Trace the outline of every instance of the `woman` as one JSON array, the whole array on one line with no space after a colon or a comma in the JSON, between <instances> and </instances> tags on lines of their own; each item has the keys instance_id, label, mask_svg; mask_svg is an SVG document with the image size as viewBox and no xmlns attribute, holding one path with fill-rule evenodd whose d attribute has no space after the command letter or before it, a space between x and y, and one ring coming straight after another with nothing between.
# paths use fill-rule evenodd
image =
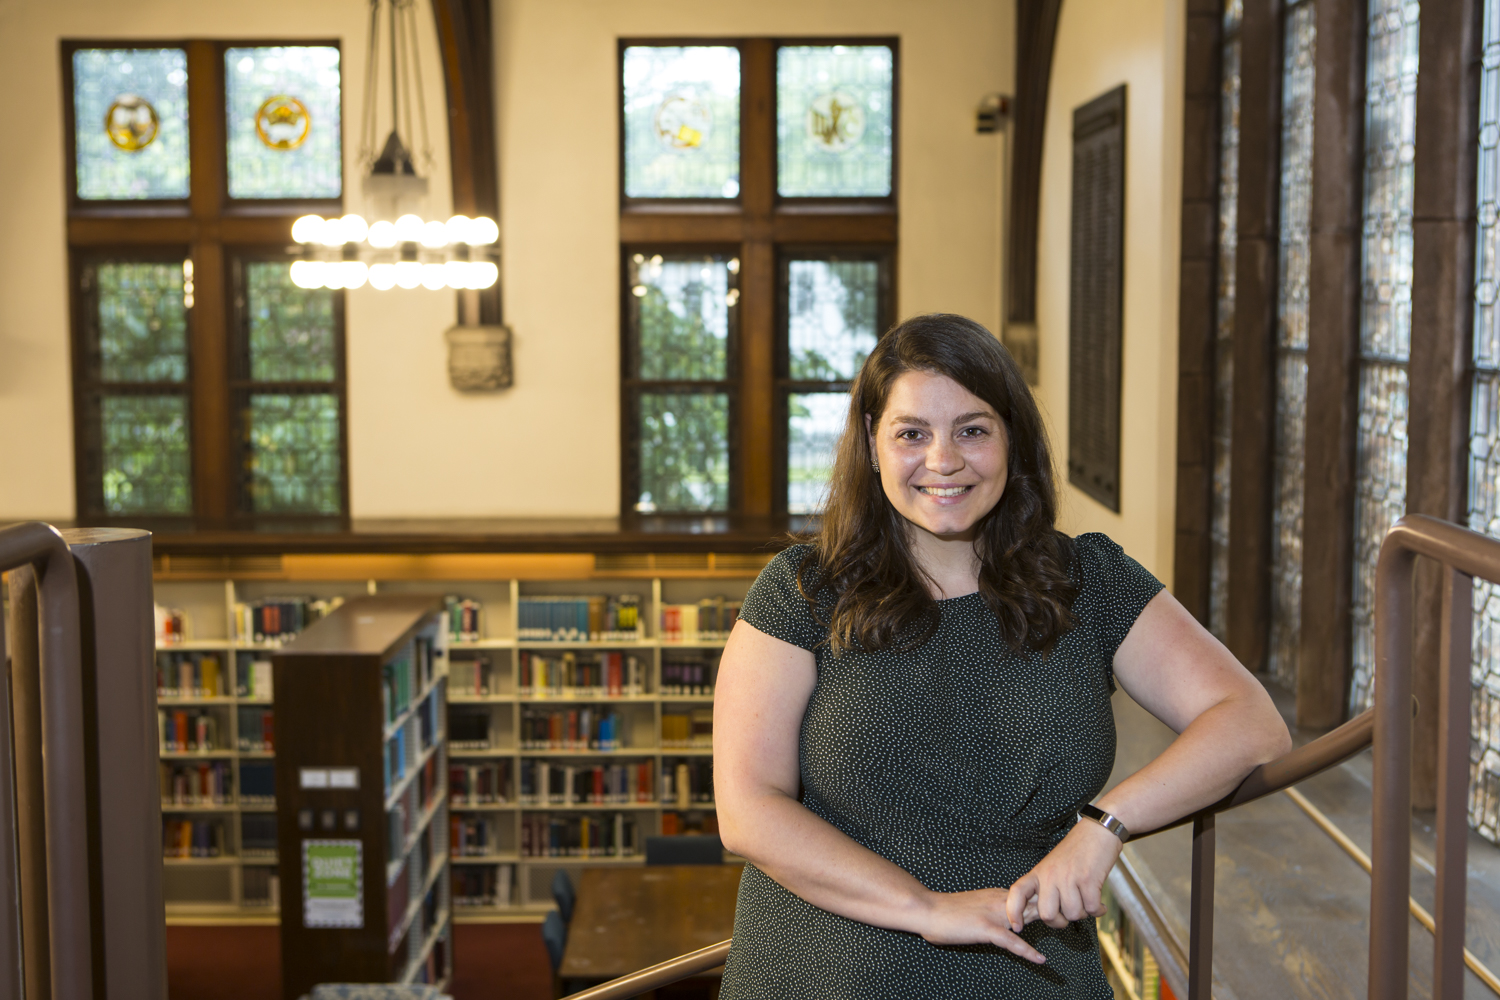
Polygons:
<instances>
[{"instance_id":1,"label":"woman","mask_svg":"<svg viewBox=\"0 0 1500 1000\"><path fill-rule=\"evenodd\" d=\"M749 593L720 663L715 710L715 784L721 835L727 848L747 858L721 998L1109 998L1092 919L1127 829L1151 830L1219 798L1259 765L1289 750L1288 732L1263 688L1145 570L1102 534L1071 539L1056 530L1051 458L1039 412L1011 357L985 329L961 316L929 315L907 321L883 337L856 380L821 527L811 542L786 549L768 565ZM1156 761L1093 802L1111 772L1116 744L1110 700L1115 683L1181 735Z\"/></svg>"}]
</instances>

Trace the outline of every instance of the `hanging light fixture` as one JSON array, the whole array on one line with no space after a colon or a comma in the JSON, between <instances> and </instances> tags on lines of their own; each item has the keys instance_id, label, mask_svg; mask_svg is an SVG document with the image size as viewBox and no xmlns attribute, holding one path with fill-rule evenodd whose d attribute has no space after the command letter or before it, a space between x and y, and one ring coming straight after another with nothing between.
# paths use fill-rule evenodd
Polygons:
<instances>
[{"instance_id":1,"label":"hanging light fixture","mask_svg":"<svg viewBox=\"0 0 1500 1000\"><path fill-rule=\"evenodd\" d=\"M391 216L370 223L357 213L331 219L309 214L296 220L290 235L303 249L302 258L291 263L291 280L301 288L359 288L367 283L377 289L486 289L496 284L499 275L494 248L500 234L495 220L456 215L446 221L427 221L412 212L401 213L402 203L423 198L428 190L400 133L403 90L407 135L413 135L412 108L416 108L424 143L424 159L431 164L414 9L417 0L389 0L391 130L377 157L374 152L379 54L379 14L382 0L370 0L370 33L365 86L361 157L369 168L363 184L379 215ZM412 100L411 83L414 76L418 98Z\"/></svg>"}]
</instances>

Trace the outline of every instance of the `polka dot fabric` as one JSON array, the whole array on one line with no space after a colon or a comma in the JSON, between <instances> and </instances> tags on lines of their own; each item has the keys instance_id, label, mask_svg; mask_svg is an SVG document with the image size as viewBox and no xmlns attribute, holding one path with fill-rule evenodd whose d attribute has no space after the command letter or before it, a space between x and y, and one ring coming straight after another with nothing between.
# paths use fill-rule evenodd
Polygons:
<instances>
[{"instance_id":1,"label":"polka dot fabric","mask_svg":"<svg viewBox=\"0 0 1500 1000\"><path fill-rule=\"evenodd\" d=\"M829 655L822 630L795 586L795 571L807 547L788 548L766 567L742 605L741 616L754 628L816 653L817 679L801 728L800 760L805 806L859 843L905 869L933 890L949 892L1008 886L1037 863L1074 825L1077 807L1099 794L1114 764L1115 733L1110 703L1113 655L1143 608L1163 586L1103 534L1079 536L1073 573L1081 588L1074 605L1075 627L1059 639L1050 656L1010 650L982 597L973 594L939 602L941 625L929 640L913 651ZM1039 967L992 946L934 946L916 935L866 925L814 907L748 864L739 891L734 936L720 995L723 1000L805 1000L809 998L993 998L997 1000L1113 1000L1102 970L1092 918L1057 931L1035 922L1022 935L1048 957Z\"/></svg>"}]
</instances>

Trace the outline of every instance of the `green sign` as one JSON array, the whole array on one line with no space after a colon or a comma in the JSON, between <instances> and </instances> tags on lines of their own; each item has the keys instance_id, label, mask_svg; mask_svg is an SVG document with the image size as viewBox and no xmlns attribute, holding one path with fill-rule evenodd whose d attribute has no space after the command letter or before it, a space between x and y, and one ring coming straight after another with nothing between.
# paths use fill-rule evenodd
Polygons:
<instances>
[{"instance_id":1,"label":"green sign","mask_svg":"<svg viewBox=\"0 0 1500 1000\"><path fill-rule=\"evenodd\" d=\"M363 927L361 842L357 840L303 840L303 880L304 926L310 928L359 928Z\"/></svg>"}]
</instances>

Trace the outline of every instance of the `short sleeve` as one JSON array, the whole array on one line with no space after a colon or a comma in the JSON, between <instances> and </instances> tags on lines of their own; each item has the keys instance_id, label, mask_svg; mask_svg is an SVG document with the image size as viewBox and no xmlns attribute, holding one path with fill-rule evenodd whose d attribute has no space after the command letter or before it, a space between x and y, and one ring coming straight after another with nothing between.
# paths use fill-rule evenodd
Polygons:
<instances>
[{"instance_id":1,"label":"short sleeve","mask_svg":"<svg viewBox=\"0 0 1500 1000\"><path fill-rule=\"evenodd\" d=\"M810 546L802 544L793 546L780 553L767 564L751 587L740 608L740 618L765 634L811 651L827 642L828 627L819 623L797 584L797 571Z\"/></svg>"},{"instance_id":2,"label":"short sleeve","mask_svg":"<svg viewBox=\"0 0 1500 1000\"><path fill-rule=\"evenodd\" d=\"M1146 606L1165 586L1112 540L1100 532L1077 536L1076 548L1081 574L1081 588L1075 608L1079 617L1092 626L1099 638L1101 654L1106 664L1112 663L1115 653Z\"/></svg>"}]
</instances>

